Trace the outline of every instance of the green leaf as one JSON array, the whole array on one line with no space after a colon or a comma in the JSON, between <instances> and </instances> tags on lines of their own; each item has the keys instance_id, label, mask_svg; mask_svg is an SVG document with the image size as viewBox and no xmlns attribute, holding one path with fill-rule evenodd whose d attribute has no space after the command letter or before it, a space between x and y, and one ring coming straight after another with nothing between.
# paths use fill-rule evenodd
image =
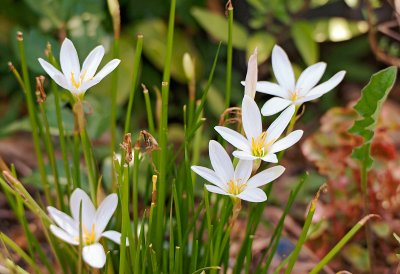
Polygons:
<instances>
[{"instance_id":1,"label":"green leaf","mask_svg":"<svg viewBox=\"0 0 400 274\"><path fill-rule=\"evenodd\" d=\"M273 47L276 42L276 39L271 35L263 31L262 32L258 32L250 36L247 43L246 58L248 60L250 56L253 52L256 47L257 47L258 51L257 60L258 64L262 63L267 60L270 56Z\"/></svg>"},{"instance_id":2,"label":"green leaf","mask_svg":"<svg viewBox=\"0 0 400 274\"><path fill-rule=\"evenodd\" d=\"M364 273L368 271L369 267L369 262L368 251L367 249L360 246L360 244L354 243L353 243L343 250L343 254L346 259L358 270Z\"/></svg>"},{"instance_id":3,"label":"green leaf","mask_svg":"<svg viewBox=\"0 0 400 274\"><path fill-rule=\"evenodd\" d=\"M167 28L166 24L160 19L148 19L137 23L133 29L133 33L142 33L144 37L143 48L143 53L155 67L162 71L163 71L166 54ZM171 65L171 75L177 82L186 83L186 77L183 68L183 62L182 62L184 53L188 52L195 61L196 70L196 78L200 77L202 73L202 60L191 39L186 36L183 32L178 29L175 29L174 34L174 46L172 54L172 60L174 60Z\"/></svg>"},{"instance_id":4,"label":"green leaf","mask_svg":"<svg viewBox=\"0 0 400 274\"><path fill-rule=\"evenodd\" d=\"M191 13L195 18L202 28L212 36L217 39L227 44L228 38L228 20L222 16L214 13L202 8L196 7L191 9ZM240 49L246 49L246 43L248 38L248 34L245 28L241 25L233 21L233 26L232 33L233 31L232 40L233 47Z\"/></svg>"},{"instance_id":5,"label":"green leaf","mask_svg":"<svg viewBox=\"0 0 400 274\"><path fill-rule=\"evenodd\" d=\"M14 38L16 35L17 31L22 31L24 36L23 35L25 45L26 61L29 69L33 71L36 74L42 74L46 75L43 69L40 65L38 61L38 57L45 58L45 51L47 42L50 42L53 46L53 52L59 52L58 48L59 48L57 41L50 36L42 33L35 29L29 30L30 31L25 31L19 28L14 28L13 33L15 33ZM12 40L13 45L14 53L18 53L19 51L18 47L17 38ZM20 55L16 54L18 56Z\"/></svg>"},{"instance_id":6,"label":"green leaf","mask_svg":"<svg viewBox=\"0 0 400 274\"><path fill-rule=\"evenodd\" d=\"M369 83L362 89L362 96L355 106L355 110L360 114L361 118L355 122L350 131L351 133L356 134L364 138L363 144L353 150L353 158L358 159L368 170L373 165L373 160L370 154L370 148L375 129L382 106L395 82L397 73L397 68L393 66L380 71L372 76Z\"/></svg>"},{"instance_id":7,"label":"green leaf","mask_svg":"<svg viewBox=\"0 0 400 274\"><path fill-rule=\"evenodd\" d=\"M308 66L316 63L319 59L319 48L313 37L313 30L311 26L308 22L302 21L298 21L293 24L291 30L291 34L295 44L301 55L304 61Z\"/></svg>"}]
</instances>

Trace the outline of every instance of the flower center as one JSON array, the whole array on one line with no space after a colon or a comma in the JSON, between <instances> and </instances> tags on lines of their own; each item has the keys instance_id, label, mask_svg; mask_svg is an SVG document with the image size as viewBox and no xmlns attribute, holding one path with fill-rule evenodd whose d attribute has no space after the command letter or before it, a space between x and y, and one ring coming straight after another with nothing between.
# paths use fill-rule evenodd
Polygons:
<instances>
[{"instance_id":1,"label":"flower center","mask_svg":"<svg viewBox=\"0 0 400 274\"><path fill-rule=\"evenodd\" d=\"M89 231L84 224L83 226L82 224L82 237L83 245L90 245L94 243L95 243L96 238L95 225L96 224L92 224L91 230ZM77 241L79 241L79 235L74 239Z\"/></svg>"},{"instance_id":2,"label":"flower center","mask_svg":"<svg viewBox=\"0 0 400 274\"><path fill-rule=\"evenodd\" d=\"M78 82L76 81L74 76L74 72L71 72L71 82L74 87L78 89L81 85L83 82L83 80L86 74L87 70L86 70L82 72L79 78L79 81Z\"/></svg>"},{"instance_id":3,"label":"flower center","mask_svg":"<svg viewBox=\"0 0 400 274\"><path fill-rule=\"evenodd\" d=\"M267 131L263 132L257 137L256 138L252 138L251 145L252 154L257 157L263 157L267 154L268 150L269 147L273 144L275 140L271 140L271 141L266 143Z\"/></svg>"},{"instance_id":4,"label":"flower center","mask_svg":"<svg viewBox=\"0 0 400 274\"><path fill-rule=\"evenodd\" d=\"M289 99L294 102L302 98L303 97L305 96L302 96L298 93L300 93L300 90L296 90L294 91L289 91Z\"/></svg>"},{"instance_id":5,"label":"flower center","mask_svg":"<svg viewBox=\"0 0 400 274\"><path fill-rule=\"evenodd\" d=\"M228 193L235 195L237 195L241 193L246 188L247 184L242 184L241 185L240 180L231 180L227 183L228 189Z\"/></svg>"}]
</instances>

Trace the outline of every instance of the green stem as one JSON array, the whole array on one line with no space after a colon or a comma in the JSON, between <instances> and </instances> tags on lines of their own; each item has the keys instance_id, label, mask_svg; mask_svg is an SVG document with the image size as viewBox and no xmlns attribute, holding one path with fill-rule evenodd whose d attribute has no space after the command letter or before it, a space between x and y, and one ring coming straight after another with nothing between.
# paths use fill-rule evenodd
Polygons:
<instances>
[{"instance_id":1,"label":"green stem","mask_svg":"<svg viewBox=\"0 0 400 274\"><path fill-rule=\"evenodd\" d=\"M378 217L378 215L371 214L366 216L361 220L354 226L352 228L332 249L325 257L321 259L317 265L313 268L309 274L316 274L320 272L325 265L329 263L329 262L344 246L364 225L369 219L374 217Z\"/></svg>"},{"instance_id":2,"label":"green stem","mask_svg":"<svg viewBox=\"0 0 400 274\"><path fill-rule=\"evenodd\" d=\"M44 141L48 156L53 175L54 181L54 185L56 190L57 196L57 205L63 212L64 208L64 203L63 196L59 180L59 176L55 157L54 150L51 139L50 130L48 122L44 105L41 103L39 103L39 106L45 128L44 137Z\"/></svg>"},{"instance_id":3,"label":"green stem","mask_svg":"<svg viewBox=\"0 0 400 274\"><path fill-rule=\"evenodd\" d=\"M79 134L78 130L76 130L74 131L73 146L72 148L73 152L73 164L74 188L81 188L81 183L80 164L80 145ZM71 145L68 146L71 147Z\"/></svg>"},{"instance_id":4,"label":"green stem","mask_svg":"<svg viewBox=\"0 0 400 274\"><path fill-rule=\"evenodd\" d=\"M143 84L143 93L144 95L146 108L147 116L149 131L152 134L156 133L155 132L154 120L153 115L151 103L148 90Z\"/></svg>"},{"instance_id":5,"label":"green stem","mask_svg":"<svg viewBox=\"0 0 400 274\"><path fill-rule=\"evenodd\" d=\"M118 80L119 68L117 67L114 72L112 76L111 93L111 135L110 149L111 157L113 157L113 155L116 143L117 118L117 98ZM119 39L116 35L114 38L113 49L113 56L114 58L118 58L119 54ZM113 184L113 189L115 188L116 178L115 179L115 174L114 165L111 165L112 172L111 173L111 177Z\"/></svg>"},{"instance_id":6,"label":"green stem","mask_svg":"<svg viewBox=\"0 0 400 274\"><path fill-rule=\"evenodd\" d=\"M73 107L74 114L75 116L76 130L78 130L81 138L82 147L88 173L90 190L91 197L94 204L96 205L97 201L96 197L97 187L97 181L96 177L94 156L92 151L91 144L86 131L85 124L85 120L82 102L78 99L75 103Z\"/></svg>"},{"instance_id":7,"label":"green stem","mask_svg":"<svg viewBox=\"0 0 400 274\"><path fill-rule=\"evenodd\" d=\"M363 163L362 162L361 169L361 185L364 201L364 214L366 215L370 214L369 194L368 181L368 170L365 164ZM369 258L369 262L370 272L372 273L376 273L375 268L375 256L373 236L369 223L368 222L365 226L365 230L367 243L367 246Z\"/></svg>"},{"instance_id":8,"label":"green stem","mask_svg":"<svg viewBox=\"0 0 400 274\"><path fill-rule=\"evenodd\" d=\"M295 111L291 119L286 131L286 136L290 134L293 131L295 123L296 123L297 119L297 114L299 109L301 105L296 105L295 107ZM283 157L285 153L285 150L282 150L278 155L278 160L280 161ZM271 185L272 187L272 184Z\"/></svg>"},{"instance_id":9,"label":"green stem","mask_svg":"<svg viewBox=\"0 0 400 274\"><path fill-rule=\"evenodd\" d=\"M68 156L66 145L64 127L62 119L60 103L60 98L59 91L55 82L53 80L51 84L51 85L54 96L55 102L56 113L58 129L59 131L59 139L61 150L64 170L67 181L68 189L69 193L74 187L70 172ZM57 66L54 56L52 54L51 50L49 50L49 60L53 66Z\"/></svg>"},{"instance_id":10,"label":"green stem","mask_svg":"<svg viewBox=\"0 0 400 274\"><path fill-rule=\"evenodd\" d=\"M162 255L162 238L164 229L164 225L163 221L165 209L164 205L166 194L167 165L168 159L167 161L168 148L167 143L168 121L168 109L169 87L170 75L172 56L173 43L176 0L171 0L168 28L167 46L163 77L162 90L162 102L161 119L159 131L160 146L161 150L160 161L160 172L158 188L158 194L157 201L158 205L156 215L156 222L158 230L155 241L155 252Z\"/></svg>"},{"instance_id":11,"label":"green stem","mask_svg":"<svg viewBox=\"0 0 400 274\"><path fill-rule=\"evenodd\" d=\"M289 274L291 273L299 255L302 248L306 240L309 229L316 209L316 205L321 191L325 186L323 185L318 191L316 195L312 201L310 205L309 211L308 211L305 223L303 226L303 228L298 241L291 255L290 256L288 267L286 269L285 274Z\"/></svg>"},{"instance_id":12,"label":"green stem","mask_svg":"<svg viewBox=\"0 0 400 274\"><path fill-rule=\"evenodd\" d=\"M138 200L139 192L138 194L139 176L139 166L140 162L139 158L140 148L134 147L134 152L133 181L132 202L133 203L132 208L133 213L134 233L134 238L136 243L138 239L138 233L137 235L138 227L138 221L139 217L138 208Z\"/></svg>"},{"instance_id":13,"label":"green stem","mask_svg":"<svg viewBox=\"0 0 400 274\"><path fill-rule=\"evenodd\" d=\"M130 131L130 121L132 113L131 114L136 88L138 75L139 73L139 68L141 56L143 41L143 35L139 34L137 37L137 41L136 48L133 65L133 70L132 85L128 103L128 106L126 114L125 123L125 133L131 132Z\"/></svg>"},{"instance_id":14,"label":"green stem","mask_svg":"<svg viewBox=\"0 0 400 274\"><path fill-rule=\"evenodd\" d=\"M231 90L232 65L232 57L233 47L232 43L233 23L233 7L231 1L229 0L227 5L228 15L228 36L227 53L227 57L226 78L226 83L225 104L225 109L229 107L230 106Z\"/></svg>"},{"instance_id":15,"label":"green stem","mask_svg":"<svg viewBox=\"0 0 400 274\"><path fill-rule=\"evenodd\" d=\"M25 51L22 33L18 33L18 37L17 37L20 56L21 60L21 64L23 76L24 86L23 90L24 90L26 96L30 122L35 151L37 158L38 167L45 194L46 199L48 204L52 206L53 202L51 196L45 168L39 138L38 128L39 126L38 119L35 106L33 102L33 97L31 87L29 80L29 75L26 60ZM15 76L17 71L15 69L13 72Z\"/></svg>"},{"instance_id":16,"label":"green stem","mask_svg":"<svg viewBox=\"0 0 400 274\"><path fill-rule=\"evenodd\" d=\"M119 273L125 273L126 259L126 246L127 230L130 225L129 210L129 178L128 165L124 164L123 170L123 174L119 174L120 188L121 210L122 224L121 233L120 256Z\"/></svg>"}]
</instances>

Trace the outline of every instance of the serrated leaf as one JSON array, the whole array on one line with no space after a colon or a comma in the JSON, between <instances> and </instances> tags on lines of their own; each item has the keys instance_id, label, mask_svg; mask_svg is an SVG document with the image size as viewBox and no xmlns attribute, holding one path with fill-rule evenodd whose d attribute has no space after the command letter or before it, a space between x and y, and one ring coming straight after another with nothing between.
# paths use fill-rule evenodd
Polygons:
<instances>
[{"instance_id":1,"label":"serrated leaf","mask_svg":"<svg viewBox=\"0 0 400 274\"><path fill-rule=\"evenodd\" d=\"M191 9L191 13L200 25L203 28L212 36L217 39L225 43L228 41L228 22L227 18L209 11L202 8L196 7ZM234 21L232 31L233 32L232 39L232 43L233 47L240 49L245 49L248 36L246 29L241 25Z\"/></svg>"},{"instance_id":2,"label":"serrated leaf","mask_svg":"<svg viewBox=\"0 0 400 274\"><path fill-rule=\"evenodd\" d=\"M361 146L354 149L352 157L360 161L367 169L371 168L373 161L370 153L371 143L382 106L386 99L395 82L397 73L397 67L390 67L373 74L369 83L363 88L361 97L354 108L360 114L361 118L355 122L349 132L363 137L364 140Z\"/></svg>"},{"instance_id":3,"label":"serrated leaf","mask_svg":"<svg viewBox=\"0 0 400 274\"><path fill-rule=\"evenodd\" d=\"M291 34L295 44L301 55L304 61L308 66L318 62L319 58L319 48L317 43L313 37L313 31L311 26L308 22L302 21L298 21L294 23L291 29Z\"/></svg>"}]
</instances>

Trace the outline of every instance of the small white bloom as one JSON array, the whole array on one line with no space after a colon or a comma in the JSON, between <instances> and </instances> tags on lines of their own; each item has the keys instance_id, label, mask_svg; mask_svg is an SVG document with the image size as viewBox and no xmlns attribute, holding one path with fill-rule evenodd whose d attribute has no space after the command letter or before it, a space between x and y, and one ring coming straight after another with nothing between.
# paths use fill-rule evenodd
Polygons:
<instances>
[{"instance_id":1,"label":"small white bloom","mask_svg":"<svg viewBox=\"0 0 400 274\"><path fill-rule=\"evenodd\" d=\"M209 141L209 153L211 164L214 170L199 166L192 166L193 171L214 185L205 184L208 191L241 199L252 202L262 202L268 199L265 193L260 187L276 179L284 172L285 168L282 166L276 166L263 171L250 178L252 170L253 161L241 160L240 159L235 169L229 156L221 144L213 140Z\"/></svg>"},{"instance_id":2,"label":"small white bloom","mask_svg":"<svg viewBox=\"0 0 400 274\"><path fill-rule=\"evenodd\" d=\"M112 230L104 231L108 223L116 209L118 204L118 198L116 194L112 194L107 196L96 210L92 202L86 193L82 189L75 189L70 198L70 209L72 217L57 209L50 206L47 208L50 215L57 225L50 225L50 229L55 236L68 243L74 245L79 245L79 217L80 205L82 205L82 214L81 218L82 224L82 235L83 245L82 254L85 262L94 268L102 268L106 260L106 255L103 247L99 242L101 237L107 238L120 245L121 233ZM126 238L127 244L129 244Z\"/></svg>"},{"instance_id":3,"label":"small white bloom","mask_svg":"<svg viewBox=\"0 0 400 274\"><path fill-rule=\"evenodd\" d=\"M320 62L310 66L304 70L296 82L293 70L291 64L287 55L283 49L277 45L275 45L272 52L272 65L275 76L279 84L277 84L266 81L261 81L257 82L256 87L257 91L275 96L266 102L262 108L261 111L264 116L274 115L291 105L299 106L305 102L317 99L334 88L343 80L346 71L340 71L327 81L316 86L326 69L326 63Z\"/></svg>"},{"instance_id":4,"label":"small white bloom","mask_svg":"<svg viewBox=\"0 0 400 274\"><path fill-rule=\"evenodd\" d=\"M249 58L247 72L245 82L245 95L247 95L253 99L254 99L256 91L256 87L258 75L257 58L257 49L256 47L253 53Z\"/></svg>"},{"instance_id":5,"label":"small white bloom","mask_svg":"<svg viewBox=\"0 0 400 274\"><path fill-rule=\"evenodd\" d=\"M98 46L91 51L83 63L82 68L80 66L79 58L76 50L72 42L66 37L62 44L60 54L60 64L62 73L49 63L41 58L38 59L42 67L55 82L63 88L70 91L75 96L80 96L84 94L86 90L100 82L103 78L113 71L120 63L120 59L114 59L109 62L95 75L96 72L104 55L104 46Z\"/></svg>"},{"instance_id":6,"label":"small white bloom","mask_svg":"<svg viewBox=\"0 0 400 274\"><path fill-rule=\"evenodd\" d=\"M267 162L275 163L279 162L275 153L283 150L295 144L302 137L303 131L301 130L295 130L283 138L278 140L289 123L295 111L295 107L293 105L289 107L279 115L279 116L269 127L266 131L262 131L262 120L260 111L255 101L245 94L242 104L242 123L246 138L238 132L226 127L216 126L215 129L223 138L238 149L232 153L236 157L245 160L255 160L260 159Z\"/></svg>"}]
</instances>

